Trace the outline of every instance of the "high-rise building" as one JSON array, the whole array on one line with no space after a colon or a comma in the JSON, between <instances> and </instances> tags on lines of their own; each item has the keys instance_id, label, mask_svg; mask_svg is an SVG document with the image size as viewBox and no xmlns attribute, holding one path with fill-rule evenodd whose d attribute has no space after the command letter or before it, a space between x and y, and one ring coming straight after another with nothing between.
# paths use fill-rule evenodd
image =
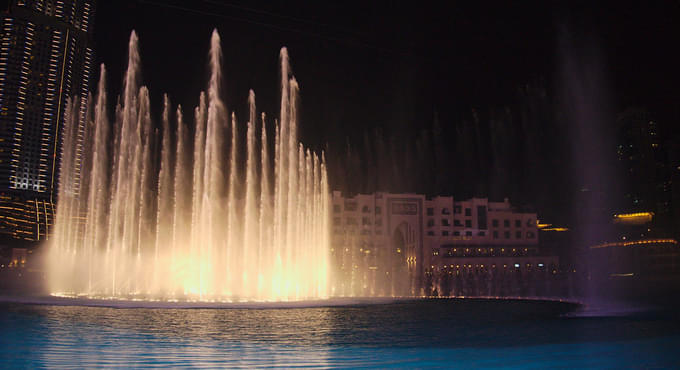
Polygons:
<instances>
[{"instance_id":1,"label":"high-rise building","mask_svg":"<svg viewBox=\"0 0 680 370\"><path fill-rule=\"evenodd\" d=\"M60 135L63 125L67 99L79 96L81 100L78 116L79 128L84 131L86 115L86 106L91 77L91 68L94 57L92 45L92 26L95 9L95 0L11 0L8 8L2 15L2 35L0 47L0 233L21 239L40 240L49 237L55 207L60 155Z\"/></svg>"},{"instance_id":2,"label":"high-rise building","mask_svg":"<svg viewBox=\"0 0 680 370\"><path fill-rule=\"evenodd\" d=\"M629 108L620 114L617 120L619 130L617 152L621 173L621 178L624 198L618 213L645 212L653 212L655 216L652 228L658 228L668 231L672 214L671 198L672 194L671 169L669 163L667 143L663 140L665 136L664 127L659 125L646 110L637 108Z\"/></svg>"}]
</instances>

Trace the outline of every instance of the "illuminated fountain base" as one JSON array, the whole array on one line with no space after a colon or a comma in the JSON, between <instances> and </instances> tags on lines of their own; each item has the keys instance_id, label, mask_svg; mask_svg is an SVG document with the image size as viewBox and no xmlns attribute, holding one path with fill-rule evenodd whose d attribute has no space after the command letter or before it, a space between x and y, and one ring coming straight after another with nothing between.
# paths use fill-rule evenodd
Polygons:
<instances>
[{"instance_id":1,"label":"illuminated fountain base","mask_svg":"<svg viewBox=\"0 0 680 370\"><path fill-rule=\"evenodd\" d=\"M264 115L258 116L253 91L248 96L249 114L246 123L240 124L234 113L229 114L221 97L222 77L222 55L219 34L213 31L210 48L210 77L207 92L202 94L191 118L178 106L174 109L166 95L160 124L152 122L148 89L140 85L140 57L135 32L130 37L128 63L123 92L117 101L113 123L109 124L109 109L103 65L96 98L70 100L66 106L57 213L47 261L49 289L54 295L135 301L195 302L291 301L328 298L329 294L328 185L324 158L303 147L297 137L297 116L298 84L290 74L286 48L281 49L281 107L279 119L267 122Z\"/></svg>"}]
</instances>

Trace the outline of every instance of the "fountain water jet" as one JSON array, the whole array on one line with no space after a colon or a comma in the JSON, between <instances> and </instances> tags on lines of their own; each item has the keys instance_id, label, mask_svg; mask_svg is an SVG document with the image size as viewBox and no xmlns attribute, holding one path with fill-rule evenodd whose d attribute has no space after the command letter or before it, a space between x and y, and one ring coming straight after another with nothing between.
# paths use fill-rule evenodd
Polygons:
<instances>
[{"instance_id":1,"label":"fountain water jet","mask_svg":"<svg viewBox=\"0 0 680 370\"><path fill-rule=\"evenodd\" d=\"M249 115L245 130L246 155L239 154L239 124L234 114L229 115L220 92L222 56L219 33L213 31L210 48L210 77L207 93L201 92L199 105L194 109L194 129L187 126L181 107L177 107L174 121L169 97L164 97L160 138L151 120L148 89L138 85L140 60L137 35L133 32L130 37L128 63L123 92L116 109L114 129L110 131L106 108L105 68L103 64L95 100L83 138L77 126L78 100L72 98L66 110L59 192L59 205L47 265L50 291L55 295L74 295L98 298L218 301L281 301L324 298L328 296L328 186L324 159L300 144L297 137L297 82L290 75L286 48L281 49L282 92L280 123L276 123L274 165L271 169L265 115L261 116L259 142L255 93L250 91L248 99ZM88 144L84 154L75 149L84 138ZM81 174L86 186L80 186L76 173ZM245 161L245 171L239 171L239 161Z\"/></svg>"}]
</instances>

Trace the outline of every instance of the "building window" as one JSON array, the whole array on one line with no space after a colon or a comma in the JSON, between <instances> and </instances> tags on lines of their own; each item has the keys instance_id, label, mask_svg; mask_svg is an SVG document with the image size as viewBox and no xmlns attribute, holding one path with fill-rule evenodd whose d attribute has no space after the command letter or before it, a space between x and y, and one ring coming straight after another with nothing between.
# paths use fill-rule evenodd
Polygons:
<instances>
[{"instance_id":1,"label":"building window","mask_svg":"<svg viewBox=\"0 0 680 370\"><path fill-rule=\"evenodd\" d=\"M341 208L339 204L338 206L337 204L333 206L333 209L334 213L339 213L341 212Z\"/></svg>"},{"instance_id":2,"label":"building window","mask_svg":"<svg viewBox=\"0 0 680 370\"><path fill-rule=\"evenodd\" d=\"M479 231L477 235L478 236L485 236L485 232L483 231Z\"/></svg>"},{"instance_id":3,"label":"building window","mask_svg":"<svg viewBox=\"0 0 680 370\"><path fill-rule=\"evenodd\" d=\"M442 215L449 215L450 213L449 209L447 208L442 208Z\"/></svg>"},{"instance_id":4,"label":"building window","mask_svg":"<svg viewBox=\"0 0 680 370\"><path fill-rule=\"evenodd\" d=\"M428 227L432 227L436 224L435 223L434 219L428 219L427 224Z\"/></svg>"},{"instance_id":5,"label":"building window","mask_svg":"<svg viewBox=\"0 0 680 370\"><path fill-rule=\"evenodd\" d=\"M380 218L376 218L375 223L376 226L382 226L382 219Z\"/></svg>"},{"instance_id":6,"label":"building window","mask_svg":"<svg viewBox=\"0 0 680 370\"><path fill-rule=\"evenodd\" d=\"M353 202L345 202L345 211L356 211L357 207L357 203Z\"/></svg>"},{"instance_id":7,"label":"building window","mask_svg":"<svg viewBox=\"0 0 680 370\"><path fill-rule=\"evenodd\" d=\"M458 231L454 231L453 235L456 236L460 236L460 232Z\"/></svg>"},{"instance_id":8,"label":"building window","mask_svg":"<svg viewBox=\"0 0 680 370\"><path fill-rule=\"evenodd\" d=\"M498 231L493 231L493 239L498 239L499 237Z\"/></svg>"},{"instance_id":9,"label":"building window","mask_svg":"<svg viewBox=\"0 0 680 370\"><path fill-rule=\"evenodd\" d=\"M460 205L456 205L455 207L454 205L454 214L460 214L461 212L461 207Z\"/></svg>"},{"instance_id":10,"label":"building window","mask_svg":"<svg viewBox=\"0 0 680 370\"><path fill-rule=\"evenodd\" d=\"M371 231L367 229L365 229L361 231L361 234L364 235L370 235Z\"/></svg>"},{"instance_id":11,"label":"building window","mask_svg":"<svg viewBox=\"0 0 680 370\"><path fill-rule=\"evenodd\" d=\"M492 222L492 226L497 228L499 225L499 223L498 219L493 219Z\"/></svg>"},{"instance_id":12,"label":"building window","mask_svg":"<svg viewBox=\"0 0 680 370\"><path fill-rule=\"evenodd\" d=\"M504 238L506 239L510 239L510 233L509 231L505 231L504 234Z\"/></svg>"},{"instance_id":13,"label":"building window","mask_svg":"<svg viewBox=\"0 0 680 370\"><path fill-rule=\"evenodd\" d=\"M532 219L527 219L526 223L526 227L530 227L535 226L535 224Z\"/></svg>"},{"instance_id":14,"label":"building window","mask_svg":"<svg viewBox=\"0 0 680 370\"><path fill-rule=\"evenodd\" d=\"M362 211L362 213L370 213L370 210L368 206L363 206Z\"/></svg>"},{"instance_id":15,"label":"building window","mask_svg":"<svg viewBox=\"0 0 680 370\"><path fill-rule=\"evenodd\" d=\"M430 208L427 208L427 215L429 216L433 216L434 212L434 209L432 207L428 207Z\"/></svg>"},{"instance_id":16,"label":"building window","mask_svg":"<svg viewBox=\"0 0 680 370\"><path fill-rule=\"evenodd\" d=\"M510 221L507 219L505 219L504 222L504 227L510 227Z\"/></svg>"},{"instance_id":17,"label":"building window","mask_svg":"<svg viewBox=\"0 0 680 370\"><path fill-rule=\"evenodd\" d=\"M349 225L355 225L357 224L356 219L349 217L346 220L346 224Z\"/></svg>"},{"instance_id":18,"label":"building window","mask_svg":"<svg viewBox=\"0 0 680 370\"><path fill-rule=\"evenodd\" d=\"M477 224L479 229L487 229L487 210L485 206L478 206L477 209L477 217L478 221Z\"/></svg>"},{"instance_id":19,"label":"building window","mask_svg":"<svg viewBox=\"0 0 680 370\"><path fill-rule=\"evenodd\" d=\"M451 226L448 219L445 218L441 220L442 227L443 226Z\"/></svg>"},{"instance_id":20,"label":"building window","mask_svg":"<svg viewBox=\"0 0 680 370\"><path fill-rule=\"evenodd\" d=\"M375 214L377 215L381 214L381 208L380 206L376 206L375 209Z\"/></svg>"},{"instance_id":21,"label":"building window","mask_svg":"<svg viewBox=\"0 0 680 370\"><path fill-rule=\"evenodd\" d=\"M472 227L471 222L471 220L465 220L465 227L470 228Z\"/></svg>"},{"instance_id":22,"label":"building window","mask_svg":"<svg viewBox=\"0 0 680 370\"><path fill-rule=\"evenodd\" d=\"M522 237L522 232L520 231L516 231L516 239L521 239Z\"/></svg>"},{"instance_id":23,"label":"building window","mask_svg":"<svg viewBox=\"0 0 680 370\"><path fill-rule=\"evenodd\" d=\"M362 225L366 226L367 225L371 225L370 218L368 217L363 217L362 220Z\"/></svg>"},{"instance_id":24,"label":"building window","mask_svg":"<svg viewBox=\"0 0 680 370\"><path fill-rule=\"evenodd\" d=\"M454 226L461 227L463 226L461 222L462 221L458 219L454 219Z\"/></svg>"},{"instance_id":25,"label":"building window","mask_svg":"<svg viewBox=\"0 0 680 370\"><path fill-rule=\"evenodd\" d=\"M465 216L471 216L471 208L465 208Z\"/></svg>"},{"instance_id":26,"label":"building window","mask_svg":"<svg viewBox=\"0 0 680 370\"><path fill-rule=\"evenodd\" d=\"M434 231L428 231L427 234L429 236L434 236Z\"/></svg>"},{"instance_id":27,"label":"building window","mask_svg":"<svg viewBox=\"0 0 680 370\"><path fill-rule=\"evenodd\" d=\"M515 220L515 226L516 228L520 228L521 226L521 220L517 219L519 220Z\"/></svg>"},{"instance_id":28,"label":"building window","mask_svg":"<svg viewBox=\"0 0 680 370\"><path fill-rule=\"evenodd\" d=\"M449 236L449 231L442 231L442 236Z\"/></svg>"},{"instance_id":29,"label":"building window","mask_svg":"<svg viewBox=\"0 0 680 370\"><path fill-rule=\"evenodd\" d=\"M532 231L528 231L527 234L527 238L531 239L535 238L535 233Z\"/></svg>"},{"instance_id":30,"label":"building window","mask_svg":"<svg viewBox=\"0 0 680 370\"><path fill-rule=\"evenodd\" d=\"M467 236L472 236L472 231L466 231L465 234Z\"/></svg>"},{"instance_id":31,"label":"building window","mask_svg":"<svg viewBox=\"0 0 680 370\"><path fill-rule=\"evenodd\" d=\"M433 256L438 256L439 254L439 249L435 248L433 248L432 253Z\"/></svg>"},{"instance_id":32,"label":"building window","mask_svg":"<svg viewBox=\"0 0 680 370\"><path fill-rule=\"evenodd\" d=\"M334 220L333 224L337 226L341 224L341 218L339 217L335 217Z\"/></svg>"}]
</instances>

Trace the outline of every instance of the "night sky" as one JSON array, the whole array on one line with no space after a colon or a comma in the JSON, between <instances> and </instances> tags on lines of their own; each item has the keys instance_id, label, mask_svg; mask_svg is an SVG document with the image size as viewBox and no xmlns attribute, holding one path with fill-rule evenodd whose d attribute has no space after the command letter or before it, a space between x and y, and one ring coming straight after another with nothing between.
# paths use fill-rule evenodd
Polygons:
<instances>
[{"instance_id":1,"label":"night sky","mask_svg":"<svg viewBox=\"0 0 680 370\"><path fill-rule=\"evenodd\" d=\"M144 82L151 90L153 116L160 117L162 94L169 93L173 104L183 104L186 112L197 104L199 93L207 84L207 55L211 30L217 27L223 39L225 102L241 119L246 116L248 88L255 90L259 110L278 117L279 82L278 53L281 46L288 46L293 72L301 86L301 138L306 145L329 152L332 186L350 192L382 190L499 198L510 196L513 202L539 209L554 208L558 214L564 206L548 201L555 193L584 187L606 161L589 161L609 150L585 150L586 155L573 155L583 140L572 127L586 125L591 145L610 147L614 143L599 139L608 135L618 113L631 106L644 107L672 133L680 120L680 53L680 3L676 1L647 3L523 2L500 5L494 2L472 2L446 6L381 3L278 2L199 0L123 0L98 2L94 41L97 62L105 63L109 71L109 94L119 94L125 66L127 39L134 28L140 37ZM579 94L589 106L579 114L568 95ZM397 152L399 160L380 165L380 145L388 158ZM358 180L348 180L347 172L359 170ZM581 173L581 161L596 163Z\"/></svg>"}]
</instances>

